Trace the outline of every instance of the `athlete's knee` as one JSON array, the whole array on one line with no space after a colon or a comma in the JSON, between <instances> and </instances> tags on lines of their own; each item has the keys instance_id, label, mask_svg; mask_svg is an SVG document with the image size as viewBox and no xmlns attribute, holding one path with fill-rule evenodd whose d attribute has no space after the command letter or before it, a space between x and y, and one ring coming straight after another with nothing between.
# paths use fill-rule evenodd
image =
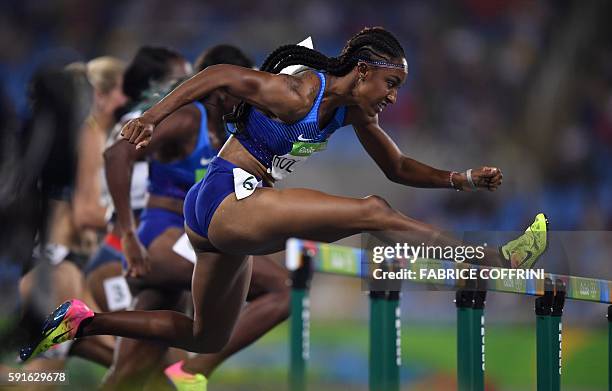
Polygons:
<instances>
[{"instance_id":1,"label":"athlete's knee","mask_svg":"<svg viewBox=\"0 0 612 391\"><path fill-rule=\"evenodd\" d=\"M209 330L205 330L196 327L194 335L193 343L190 350L196 353L203 354L218 353L226 346L229 341L232 333L225 330L221 330L216 333Z\"/></svg>"},{"instance_id":2,"label":"athlete's knee","mask_svg":"<svg viewBox=\"0 0 612 391\"><path fill-rule=\"evenodd\" d=\"M229 336L225 337L213 338L201 336L195 336L195 342L190 350L195 353L202 354L211 354L218 353L226 346L229 341Z\"/></svg>"},{"instance_id":3,"label":"athlete's knee","mask_svg":"<svg viewBox=\"0 0 612 391\"><path fill-rule=\"evenodd\" d=\"M391 207L389 203L382 197L377 195L370 195L363 198L363 201L366 205L366 207L370 208L376 211L380 210L384 210L391 209Z\"/></svg>"},{"instance_id":4,"label":"athlete's knee","mask_svg":"<svg viewBox=\"0 0 612 391\"><path fill-rule=\"evenodd\" d=\"M102 380L100 389L102 390L106 390L113 389L114 384L115 385L119 382L117 370L117 366L114 364L109 367Z\"/></svg>"},{"instance_id":5,"label":"athlete's knee","mask_svg":"<svg viewBox=\"0 0 612 391\"><path fill-rule=\"evenodd\" d=\"M362 199L364 209L363 213L367 216L374 216L389 213L393 210L388 202L383 198L379 196L375 195L370 195Z\"/></svg>"},{"instance_id":6,"label":"athlete's knee","mask_svg":"<svg viewBox=\"0 0 612 391\"><path fill-rule=\"evenodd\" d=\"M373 230L388 229L393 226L392 222L394 221L397 213L384 198L375 195L371 195L362 199L362 208L357 218L359 223L358 224L359 228L363 230Z\"/></svg>"},{"instance_id":7,"label":"athlete's knee","mask_svg":"<svg viewBox=\"0 0 612 391\"><path fill-rule=\"evenodd\" d=\"M105 391L108 390L113 390L119 388L120 384L130 377L131 372L131 368L129 368L129 365L124 366L118 365L114 364L109 367L101 382L101 390Z\"/></svg>"},{"instance_id":8,"label":"athlete's knee","mask_svg":"<svg viewBox=\"0 0 612 391\"><path fill-rule=\"evenodd\" d=\"M137 389L142 389L149 375L150 371L142 371L138 372L132 370L128 367L110 367L102 381L100 388L101 391L125 391Z\"/></svg>"},{"instance_id":9,"label":"athlete's knee","mask_svg":"<svg viewBox=\"0 0 612 391\"><path fill-rule=\"evenodd\" d=\"M135 389L137 385L144 384L144 383L150 374L156 367L157 361L138 359L140 360L122 360L119 362L114 362L108 371L104 378L105 389L124 389L128 384L130 385L129 389Z\"/></svg>"},{"instance_id":10,"label":"athlete's knee","mask_svg":"<svg viewBox=\"0 0 612 391\"><path fill-rule=\"evenodd\" d=\"M288 318L289 314L291 288L290 287L290 281L289 274L283 268L283 272L279 273L272 279L267 280L264 287L265 291L260 297L267 297L274 307L271 315L279 323ZM252 280L250 284L254 284Z\"/></svg>"}]
</instances>

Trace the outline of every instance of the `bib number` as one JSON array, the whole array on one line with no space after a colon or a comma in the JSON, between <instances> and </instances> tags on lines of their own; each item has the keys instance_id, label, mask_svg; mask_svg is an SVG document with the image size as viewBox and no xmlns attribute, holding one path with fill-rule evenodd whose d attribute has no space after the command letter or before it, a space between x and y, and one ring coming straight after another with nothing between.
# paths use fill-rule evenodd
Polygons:
<instances>
[{"instance_id":1,"label":"bib number","mask_svg":"<svg viewBox=\"0 0 612 391\"><path fill-rule=\"evenodd\" d=\"M257 180L255 176L240 168L233 168L234 186L235 194L238 200L240 200L249 197L257 188L262 186L262 182Z\"/></svg>"},{"instance_id":2,"label":"bib number","mask_svg":"<svg viewBox=\"0 0 612 391\"><path fill-rule=\"evenodd\" d=\"M303 164L313 153L325 150L328 142L326 141L320 143L298 142L293 143L292 149L290 153L281 156L275 155L272 160L272 166L268 171L276 181L285 179L288 175L293 174L297 167Z\"/></svg>"},{"instance_id":3,"label":"bib number","mask_svg":"<svg viewBox=\"0 0 612 391\"><path fill-rule=\"evenodd\" d=\"M103 283L106 298L109 311L116 311L126 309L130 305L132 298L127 282L123 276L118 276L105 279Z\"/></svg>"}]
</instances>

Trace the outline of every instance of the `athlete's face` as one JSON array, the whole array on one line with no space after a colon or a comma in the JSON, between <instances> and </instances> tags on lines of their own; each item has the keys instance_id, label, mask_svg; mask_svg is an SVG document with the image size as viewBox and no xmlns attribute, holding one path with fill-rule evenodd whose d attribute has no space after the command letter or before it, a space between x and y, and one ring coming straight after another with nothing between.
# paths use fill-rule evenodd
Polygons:
<instances>
[{"instance_id":1,"label":"athlete's face","mask_svg":"<svg viewBox=\"0 0 612 391\"><path fill-rule=\"evenodd\" d=\"M405 81L407 76L406 67L403 69L390 68L372 65L360 62L357 67L358 76L355 94L357 98L359 106L369 115L373 116L382 112L388 104L396 103L398 91ZM390 62L396 64L406 64L405 58L394 58Z\"/></svg>"},{"instance_id":2,"label":"athlete's face","mask_svg":"<svg viewBox=\"0 0 612 391\"><path fill-rule=\"evenodd\" d=\"M193 68L189 62L181 58L182 59L176 59L170 60L167 64L168 68L166 74L164 74L162 78L156 80L152 80L149 85L149 89L150 88L161 90L170 87L178 81L192 76L193 72Z\"/></svg>"},{"instance_id":3,"label":"athlete's face","mask_svg":"<svg viewBox=\"0 0 612 391\"><path fill-rule=\"evenodd\" d=\"M171 80L177 80L193 75L193 69L190 63L183 59L177 59L170 62L170 71L166 79Z\"/></svg>"},{"instance_id":4,"label":"athlete's face","mask_svg":"<svg viewBox=\"0 0 612 391\"><path fill-rule=\"evenodd\" d=\"M95 92L95 105L98 110L103 113L107 115L112 115L116 109L124 105L127 101L127 97L123 93L122 88L123 78L119 77L114 86L109 92L105 93L98 91Z\"/></svg>"}]
</instances>

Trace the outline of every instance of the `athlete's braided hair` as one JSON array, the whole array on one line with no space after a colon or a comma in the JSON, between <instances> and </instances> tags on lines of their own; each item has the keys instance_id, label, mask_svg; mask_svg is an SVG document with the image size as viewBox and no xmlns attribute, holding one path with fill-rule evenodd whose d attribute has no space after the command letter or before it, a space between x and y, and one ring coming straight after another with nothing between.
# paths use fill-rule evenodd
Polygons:
<instances>
[{"instance_id":1,"label":"athlete's braided hair","mask_svg":"<svg viewBox=\"0 0 612 391\"><path fill-rule=\"evenodd\" d=\"M318 70L322 70L334 76L344 76L352 70L360 59L376 61L389 61L393 58L405 58L404 50L398 40L388 31L381 27L365 28L347 41L339 57L328 57L322 53L299 45L285 45L278 48L269 55L259 70L277 74L286 67L293 65L303 65ZM241 102L231 114L225 116L226 122L235 124L240 134L244 131L246 120L251 107L248 103Z\"/></svg>"}]
</instances>

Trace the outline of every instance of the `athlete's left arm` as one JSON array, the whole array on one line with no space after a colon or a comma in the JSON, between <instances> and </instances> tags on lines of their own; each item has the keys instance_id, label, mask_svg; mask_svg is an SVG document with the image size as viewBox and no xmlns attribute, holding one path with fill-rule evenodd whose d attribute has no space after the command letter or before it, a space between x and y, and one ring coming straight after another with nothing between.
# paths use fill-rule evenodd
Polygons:
<instances>
[{"instance_id":1,"label":"athlete's left arm","mask_svg":"<svg viewBox=\"0 0 612 391\"><path fill-rule=\"evenodd\" d=\"M378 116L368 116L356 107L350 107L347 111L346 122L352 125L363 147L391 181L410 186L428 188L451 188L451 171L437 169L415 160L403 154L397 145L380 126L378 122ZM472 170L472 178L476 187L495 191L502 181L502 174L499 169L492 167L483 167ZM465 173L452 172L452 181L456 189L467 190L471 188Z\"/></svg>"},{"instance_id":2,"label":"athlete's left arm","mask_svg":"<svg viewBox=\"0 0 612 391\"><path fill-rule=\"evenodd\" d=\"M72 202L74 222L78 229L92 228L93 229L104 229L106 226L106 208L100 204L101 194L101 179L99 174L103 165L102 150L104 146L104 139L100 132L97 132L92 123L87 121L81 130L78 147L78 161L76 173L76 182Z\"/></svg>"}]
</instances>

